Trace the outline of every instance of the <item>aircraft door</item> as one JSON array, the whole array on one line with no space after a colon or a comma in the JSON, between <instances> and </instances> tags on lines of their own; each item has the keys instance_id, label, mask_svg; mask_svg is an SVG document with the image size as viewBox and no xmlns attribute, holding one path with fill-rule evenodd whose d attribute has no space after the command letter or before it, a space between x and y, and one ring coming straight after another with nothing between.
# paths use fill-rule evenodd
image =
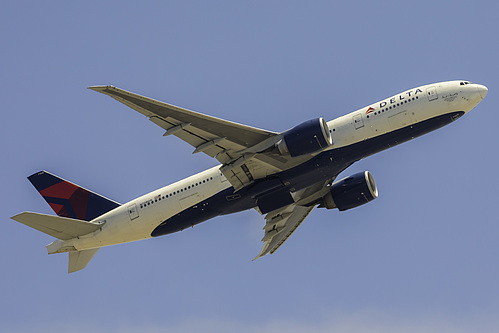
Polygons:
<instances>
[{"instance_id":1,"label":"aircraft door","mask_svg":"<svg viewBox=\"0 0 499 333\"><path fill-rule=\"evenodd\" d=\"M139 217L138 208L137 210L137 205L135 203L128 206L128 214L130 218L130 220L133 220Z\"/></svg>"},{"instance_id":2,"label":"aircraft door","mask_svg":"<svg viewBox=\"0 0 499 333\"><path fill-rule=\"evenodd\" d=\"M427 92L428 100L431 101L438 99L438 96L435 85L427 88Z\"/></svg>"},{"instance_id":3,"label":"aircraft door","mask_svg":"<svg viewBox=\"0 0 499 333\"><path fill-rule=\"evenodd\" d=\"M364 127L364 123L362 118L362 114L360 113L353 116L353 121L355 129L358 129Z\"/></svg>"}]
</instances>

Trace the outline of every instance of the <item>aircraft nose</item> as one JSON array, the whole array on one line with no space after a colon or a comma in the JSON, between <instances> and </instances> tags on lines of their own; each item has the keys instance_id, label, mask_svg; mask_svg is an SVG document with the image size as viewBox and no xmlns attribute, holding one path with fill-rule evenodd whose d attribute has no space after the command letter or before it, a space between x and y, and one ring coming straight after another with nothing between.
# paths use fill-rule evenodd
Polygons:
<instances>
[{"instance_id":1,"label":"aircraft nose","mask_svg":"<svg viewBox=\"0 0 499 333\"><path fill-rule=\"evenodd\" d=\"M486 86L480 84L476 84L476 88L482 100L487 95L488 89Z\"/></svg>"}]
</instances>

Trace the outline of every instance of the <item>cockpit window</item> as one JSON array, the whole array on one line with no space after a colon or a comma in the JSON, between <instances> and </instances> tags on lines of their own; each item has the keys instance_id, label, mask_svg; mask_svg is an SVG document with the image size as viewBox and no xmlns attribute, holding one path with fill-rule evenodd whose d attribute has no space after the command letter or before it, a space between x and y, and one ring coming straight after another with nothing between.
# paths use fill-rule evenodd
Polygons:
<instances>
[{"instance_id":1,"label":"cockpit window","mask_svg":"<svg viewBox=\"0 0 499 333\"><path fill-rule=\"evenodd\" d=\"M461 84L459 85L463 85L461 86L470 84L472 83L468 81L464 81L459 83Z\"/></svg>"}]
</instances>

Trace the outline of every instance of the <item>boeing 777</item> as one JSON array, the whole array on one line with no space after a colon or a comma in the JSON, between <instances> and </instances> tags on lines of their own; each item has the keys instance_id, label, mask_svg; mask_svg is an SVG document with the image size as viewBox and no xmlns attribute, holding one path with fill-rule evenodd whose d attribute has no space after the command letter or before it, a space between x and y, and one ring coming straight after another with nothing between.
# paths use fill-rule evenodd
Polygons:
<instances>
[{"instance_id":1,"label":"boeing 777","mask_svg":"<svg viewBox=\"0 0 499 333\"><path fill-rule=\"evenodd\" d=\"M230 214L254 208L265 217L263 247L255 259L276 251L316 207L343 211L360 206L378 197L378 191L372 175L366 170L337 181L337 176L352 164L364 158L437 129L453 122L474 108L486 95L488 90L485 86L465 81L447 81L413 88L330 121L319 118L309 120L281 133L256 128L220 119L164 103L111 86L96 86L88 88L113 98L147 117L155 124L165 130L164 136L174 135L194 147L193 153L203 153L218 160L219 165L125 203L121 204L44 171L37 172L28 178L58 216L27 212L23 212L11 218L58 239L46 246L49 254L69 252L69 272L75 272L84 268L101 247L145 239L177 232L220 215Z\"/></svg>"}]
</instances>

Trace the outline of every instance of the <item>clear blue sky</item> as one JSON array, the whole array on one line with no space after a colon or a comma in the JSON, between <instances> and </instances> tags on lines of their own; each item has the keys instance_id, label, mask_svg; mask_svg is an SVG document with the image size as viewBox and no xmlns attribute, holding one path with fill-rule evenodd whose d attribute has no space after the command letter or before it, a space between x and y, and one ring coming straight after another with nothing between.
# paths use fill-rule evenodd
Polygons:
<instances>
[{"instance_id":1,"label":"clear blue sky","mask_svg":"<svg viewBox=\"0 0 499 333\"><path fill-rule=\"evenodd\" d=\"M359 332L497 332L499 328L499 222L497 217L498 161L496 108L498 103L498 1L311 1L174 1L140 2L132 1L38 2L8 1L0 11L2 129L0 133L2 162L0 257L0 332L137 332ZM122 203L217 164L204 154L191 155L192 148L174 137L162 137L163 131L136 112L107 97L86 89L90 85L108 84L214 116L278 132L320 115L329 120L407 89L424 84L454 79L464 79L488 85L489 94L474 111L443 129L364 160L352 166L347 172L372 171L380 191L380 198L367 205L348 212L316 210L276 254L251 262L261 249L263 219L254 211L218 218L177 234L102 249L83 272L67 275L67 254L47 256L45 247L53 238L8 219L23 210L53 213L25 177L43 168Z\"/></svg>"}]
</instances>

